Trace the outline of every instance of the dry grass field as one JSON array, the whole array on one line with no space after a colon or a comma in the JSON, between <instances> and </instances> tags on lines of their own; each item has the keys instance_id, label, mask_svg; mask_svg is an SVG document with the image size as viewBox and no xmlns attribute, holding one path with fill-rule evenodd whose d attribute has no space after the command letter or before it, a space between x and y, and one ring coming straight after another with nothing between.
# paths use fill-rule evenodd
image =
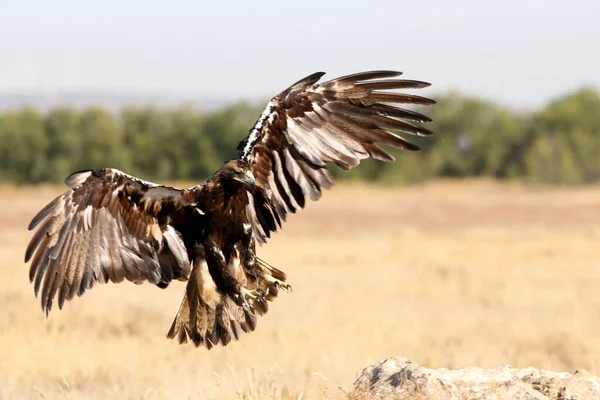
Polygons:
<instances>
[{"instance_id":1,"label":"dry grass field","mask_svg":"<svg viewBox=\"0 0 600 400\"><path fill-rule=\"evenodd\" d=\"M23 253L31 234L25 228L36 211L65 188L56 186L0 188L0 399L210 399L235 398L260 399L339 398L351 389L355 376L368 364L393 355L405 356L427 367L495 366L500 363L565 371L584 368L600 374L600 187L552 188L474 181L466 182L442 182L392 189L342 184L290 220L258 254L287 273L294 292L282 294L259 323L256 331L225 347L207 351L164 338L185 286L177 281L164 290L150 285L101 285L45 317L29 283Z\"/></svg>"}]
</instances>

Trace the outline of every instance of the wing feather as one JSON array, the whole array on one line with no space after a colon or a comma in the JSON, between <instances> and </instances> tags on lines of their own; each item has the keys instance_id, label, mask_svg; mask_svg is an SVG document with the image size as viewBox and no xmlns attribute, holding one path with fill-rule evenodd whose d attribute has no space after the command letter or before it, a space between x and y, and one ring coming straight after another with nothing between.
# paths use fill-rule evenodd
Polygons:
<instances>
[{"instance_id":1,"label":"wing feather","mask_svg":"<svg viewBox=\"0 0 600 400\"><path fill-rule=\"evenodd\" d=\"M146 281L156 284L168 282L173 279L187 279L191 271L188 256L182 239L166 221L170 218L160 213L166 203L176 210L188 205L193 198L188 191L154 184L135 178L113 169L98 169L73 173L65 182L72 188L49 203L31 220L29 230L37 228L25 252L25 262L31 261L29 276L34 285L36 296L40 293L43 310L49 312L56 296L60 308L76 295L81 295L98 283L129 281L139 283Z\"/></svg>"},{"instance_id":2,"label":"wing feather","mask_svg":"<svg viewBox=\"0 0 600 400\"><path fill-rule=\"evenodd\" d=\"M420 89L430 86L426 82L397 78L402 72L382 70L362 72L341 77L327 82L317 83L324 73L315 73L297 82L271 100L247 136L238 147L238 157L249 163L264 197L272 206L272 212L280 221L285 219L287 213L295 211L305 206L305 196L316 201L321 195L322 189L330 189L334 181L326 166L333 163L346 170L356 167L363 159L371 157L383 161L393 161L394 157L384 149L381 145L403 150L419 150L419 147L400 135L428 136L433 133L419 124L432 121L428 117L415 111L403 108L397 105L433 105L435 101L421 96L395 91L402 89ZM259 241L264 242L276 225L264 208L264 202L258 202L255 194L252 204L248 206L247 212Z\"/></svg>"}]
</instances>

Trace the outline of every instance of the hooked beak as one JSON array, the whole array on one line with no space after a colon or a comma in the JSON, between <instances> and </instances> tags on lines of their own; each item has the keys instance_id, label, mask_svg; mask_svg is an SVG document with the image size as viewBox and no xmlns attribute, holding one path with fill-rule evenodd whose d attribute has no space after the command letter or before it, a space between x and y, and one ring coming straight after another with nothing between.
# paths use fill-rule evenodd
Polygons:
<instances>
[{"instance_id":1,"label":"hooked beak","mask_svg":"<svg viewBox=\"0 0 600 400\"><path fill-rule=\"evenodd\" d=\"M248 185L253 188L255 187L256 181L254 176L250 170L247 170L244 175L245 176L238 178L234 178L237 180Z\"/></svg>"}]
</instances>

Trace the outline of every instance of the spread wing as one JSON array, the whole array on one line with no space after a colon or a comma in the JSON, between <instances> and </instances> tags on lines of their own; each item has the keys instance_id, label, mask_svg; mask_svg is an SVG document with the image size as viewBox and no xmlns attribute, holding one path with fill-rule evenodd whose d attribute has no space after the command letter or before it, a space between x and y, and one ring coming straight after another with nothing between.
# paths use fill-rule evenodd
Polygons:
<instances>
[{"instance_id":1,"label":"spread wing","mask_svg":"<svg viewBox=\"0 0 600 400\"><path fill-rule=\"evenodd\" d=\"M34 285L36 297L41 287L41 306L48 314L57 295L59 308L76 294L80 296L97 283L120 282L124 279L137 283L145 281L164 286L173 279L187 279L190 272L190 265L185 247L178 233L168 224L170 215L186 203L186 191L149 183L127 175L115 169L97 169L73 174L65 181L72 188L46 206L34 217L29 226L29 230L39 227L26 249L25 262L31 261L29 276Z\"/></svg>"},{"instance_id":2,"label":"spread wing","mask_svg":"<svg viewBox=\"0 0 600 400\"><path fill-rule=\"evenodd\" d=\"M397 149L414 150L420 149L397 133L428 137L432 133L418 124L431 121L427 116L397 106L398 104L431 105L434 101L423 97L392 91L398 89L415 89L427 87L428 83L412 80L396 79L402 73L391 71L372 71L346 76L322 83L316 83L325 73L319 72L304 78L273 98L268 104L247 137L238 145L238 157L250 164L259 190L253 195L249 195L250 201L247 213L253 225L254 232L259 241L264 242L289 213L304 207L306 197L315 200L319 199L322 189L330 189L335 181L327 168L327 163L333 163L346 170L356 167L361 160L370 157L384 161L394 161L393 157L379 145L386 145Z\"/></svg>"}]
</instances>

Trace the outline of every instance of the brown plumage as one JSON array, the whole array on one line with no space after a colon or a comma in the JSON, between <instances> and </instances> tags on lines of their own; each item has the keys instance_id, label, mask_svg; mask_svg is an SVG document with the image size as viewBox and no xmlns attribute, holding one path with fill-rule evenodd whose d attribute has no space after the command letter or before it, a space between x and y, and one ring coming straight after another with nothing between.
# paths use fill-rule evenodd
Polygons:
<instances>
[{"instance_id":1,"label":"brown plumage","mask_svg":"<svg viewBox=\"0 0 600 400\"><path fill-rule=\"evenodd\" d=\"M60 308L76 295L80 296L97 283L120 282L125 279L135 283L150 282L164 289L172 280L188 281L180 307L166 336L182 343L190 340L197 346L225 345L256 328L257 316L268 312L268 302L277 297L280 288L289 289L285 274L256 257L255 242L263 243L286 220L286 215L305 207L306 197L317 201L322 190L331 188L335 181L326 166L331 163L348 170L358 165L361 160L369 157L391 162L393 158L381 145L407 150L418 150L416 146L396 133L424 136L432 133L418 124L431 120L416 112L400 108L397 104L432 105L434 101L418 96L389 91L399 89L419 89L429 85L419 81L396 79L401 73L390 71L372 71L347 76L317 84L323 73L317 73L299 81L272 99L246 137L238 146L238 157L227 162L207 181L191 188L181 189L146 182L114 169L102 168L75 173L65 180L70 189L43 208L32 220L29 229L38 228L26 250L25 261L31 263L29 276L36 295L40 295L42 307L48 314L56 298Z\"/></svg>"}]
</instances>

